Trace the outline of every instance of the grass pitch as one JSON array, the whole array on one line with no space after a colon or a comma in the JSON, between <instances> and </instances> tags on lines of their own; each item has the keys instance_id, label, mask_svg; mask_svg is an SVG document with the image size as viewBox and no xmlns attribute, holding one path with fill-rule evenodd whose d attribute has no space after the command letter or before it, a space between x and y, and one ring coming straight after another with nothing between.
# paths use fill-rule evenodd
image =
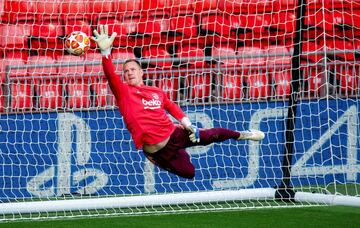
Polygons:
<instances>
[{"instance_id":1,"label":"grass pitch","mask_svg":"<svg viewBox=\"0 0 360 228\"><path fill-rule=\"evenodd\" d=\"M69 219L44 221L29 221L0 223L0 227L19 227L23 228L54 227L76 227L97 228L102 227L106 228L125 227L154 227L158 228L162 227L166 228L183 227L218 227L222 228L229 227L347 227L360 227L360 208L355 207L331 206L323 206L319 207L285 208L271 209L261 209L234 211L192 213L157 215L133 216L106 217L94 218Z\"/></svg>"}]
</instances>

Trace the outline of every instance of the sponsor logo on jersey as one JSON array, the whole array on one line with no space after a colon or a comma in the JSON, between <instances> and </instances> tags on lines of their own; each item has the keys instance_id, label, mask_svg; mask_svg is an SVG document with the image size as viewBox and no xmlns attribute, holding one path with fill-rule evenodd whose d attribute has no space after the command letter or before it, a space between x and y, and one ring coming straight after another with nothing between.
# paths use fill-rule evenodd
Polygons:
<instances>
[{"instance_id":1,"label":"sponsor logo on jersey","mask_svg":"<svg viewBox=\"0 0 360 228\"><path fill-rule=\"evenodd\" d=\"M146 99L142 98L142 102L144 106L144 109L159 109L161 106L161 100L160 102L159 97L158 95L154 93L153 95L152 93L153 99L149 100L144 100Z\"/></svg>"}]
</instances>

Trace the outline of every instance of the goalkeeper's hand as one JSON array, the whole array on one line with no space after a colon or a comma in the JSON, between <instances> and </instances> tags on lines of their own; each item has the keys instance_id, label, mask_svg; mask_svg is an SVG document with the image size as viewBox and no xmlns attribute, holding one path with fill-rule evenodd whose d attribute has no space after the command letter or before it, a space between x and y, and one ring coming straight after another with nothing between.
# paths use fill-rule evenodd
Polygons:
<instances>
[{"instance_id":1,"label":"goalkeeper's hand","mask_svg":"<svg viewBox=\"0 0 360 228\"><path fill-rule=\"evenodd\" d=\"M200 141L200 137L199 130L196 126L192 125L190 125L190 126L186 128L190 133L189 138L193 143L199 143Z\"/></svg>"},{"instance_id":2,"label":"goalkeeper's hand","mask_svg":"<svg viewBox=\"0 0 360 228\"><path fill-rule=\"evenodd\" d=\"M189 139L194 143L199 143L200 141L200 135L199 130L195 125L191 124L191 123L188 117L184 117L181 121L181 123L190 134L189 135Z\"/></svg>"},{"instance_id":3,"label":"goalkeeper's hand","mask_svg":"<svg viewBox=\"0 0 360 228\"><path fill-rule=\"evenodd\" d=\"M97 30L93 30L94 37L92 37L92 41L93 39L97 44L100 50L102 55L107 56L109 56L111 52L111 48L115 38L117 35L116 31L115 33L114 31L110 37L109 38L108 31L108 26L106 25L101 25L99 26L100 30L100 35L99 32Z\"/></svg>"}]
</instances>

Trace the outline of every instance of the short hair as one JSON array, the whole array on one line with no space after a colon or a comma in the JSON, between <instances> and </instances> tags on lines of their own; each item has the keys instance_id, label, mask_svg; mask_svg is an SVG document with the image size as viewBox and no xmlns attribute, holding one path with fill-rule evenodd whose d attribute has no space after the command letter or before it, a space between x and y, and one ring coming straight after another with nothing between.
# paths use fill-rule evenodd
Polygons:
<instances>
[{"instance_id":1,"label":"short hair","mask_svg":"<svg viewBox=\"0 0 360 228\"><path fill-rule=\"evenodd\" d=\"M127 59L123 64L124 67L127 63L132 62L134 62L138 65L141 70L142 68L141 63L136 59Z\"/></svg>"}]
</instances>

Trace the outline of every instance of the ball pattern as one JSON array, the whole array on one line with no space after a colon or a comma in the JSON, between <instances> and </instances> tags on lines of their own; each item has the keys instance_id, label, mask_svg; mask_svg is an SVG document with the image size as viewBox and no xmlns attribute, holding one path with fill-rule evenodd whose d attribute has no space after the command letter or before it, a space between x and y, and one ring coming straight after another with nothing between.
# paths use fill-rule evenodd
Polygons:
<instances>
[{"instance_id":1,"label":"ball pattern","mask_svg":"<svg viewBox=\"0 0 360 228\"><path fill-rule=\"evenodd\" d=\"M65 47L67 51L71 54L78 56L84 55L90 48L90 38L84 33L80 31L75 31L70 34L67 35L65 39Z\"/></svg>"}]
</instances>

